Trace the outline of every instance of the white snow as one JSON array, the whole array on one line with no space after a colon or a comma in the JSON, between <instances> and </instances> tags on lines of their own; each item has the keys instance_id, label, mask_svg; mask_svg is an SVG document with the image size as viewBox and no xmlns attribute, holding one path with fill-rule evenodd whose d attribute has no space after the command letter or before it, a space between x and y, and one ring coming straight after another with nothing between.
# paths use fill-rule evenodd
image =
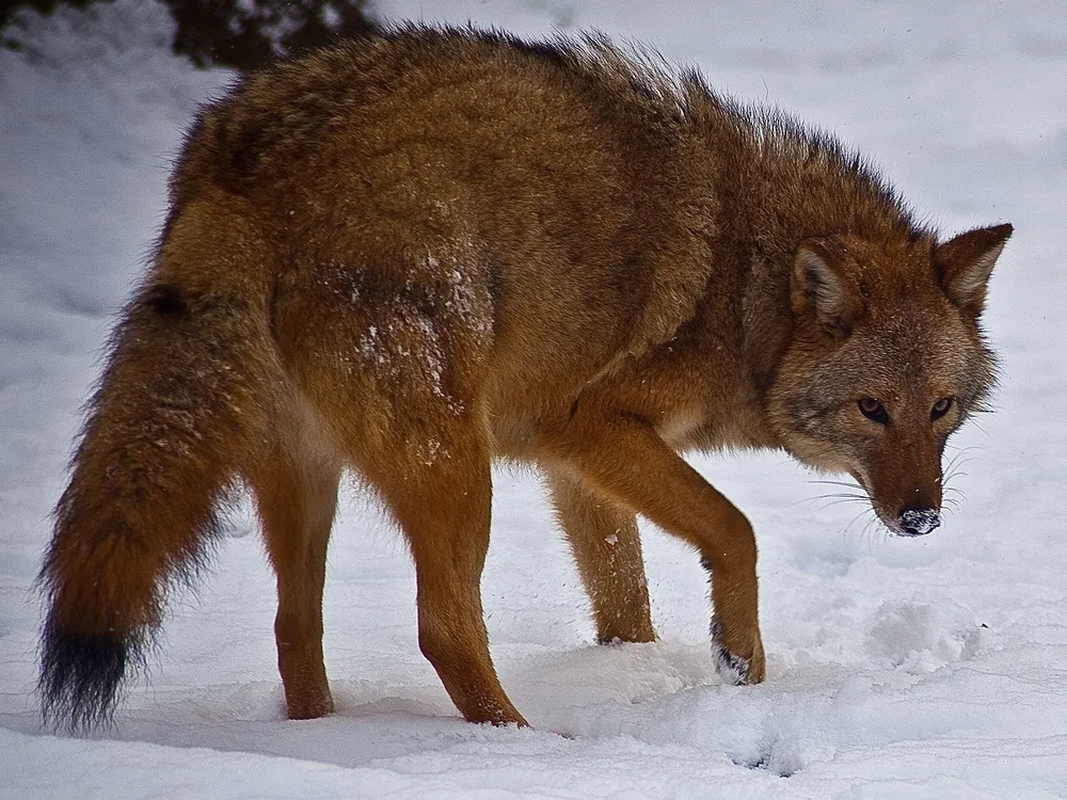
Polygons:
<instances>
[{"instance_id":1,"label":"white snow","mask_svg":"<svg viewBox=\"0 0 1067 800\"><path fill-rule=\"evenodd\" d=\"M247 508L234 514L229 539L197 594L176 598L149 681L132 686L112 731L89 739L42 733L33 694L40 600L32 589L82 403L99 369L99 349L163 218L168 166L195 105L228 83L226 72L198 72L168 53L166 17L154 3L119 0L115 5L32 23L28 50L0 57L0 797L707 797L1067 797L1067 469L1065 327L1067 300L1067 18L1061 2L849 3L838 0L771 3L526 0L443 2L380 0L374 8L390 17L495 24L528 36L587 27L654 44L670 61L697 63L719 88L790 109L870 154L919 209L950 231L1007 220L1017 228L994 274L986 326L1004 361L996 413L971 424L954 442L962 470L952 481L964 497L938 530L923 539L892 539L866 525L871 513L824 495L838 494L777 454L698 459L697 466L750 515L758 534L767 682L759 687L724 687L713 670L705 576L694 555L652 527L643 529L657 644L597 647L578 579L532 476L497 472L493 542L483 582L488 628L502 681L534 730L491 729L464 724L416 644L414 573L400 539L361 494L349 491L334 535L326 597L326 651L338 712L311 723L285 721L272 641L273 582Z\"/></svg>"}]
</instances>

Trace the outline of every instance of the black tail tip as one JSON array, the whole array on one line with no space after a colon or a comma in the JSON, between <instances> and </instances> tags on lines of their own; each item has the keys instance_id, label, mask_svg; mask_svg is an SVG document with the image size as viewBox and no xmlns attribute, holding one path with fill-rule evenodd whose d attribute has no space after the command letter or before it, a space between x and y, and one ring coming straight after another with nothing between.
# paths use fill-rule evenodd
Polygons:
<instances>
[{"instance_id":1,"label":"black tail tip","mask_svg":"<svg viewBox=\"0 0 1067 800\"><path fill-rule=\"evenodd\" d=\"M72 634L50 619L45 625L42 638L39 686L42 715L46 726L74 733L85 732L108 725L111 721L120 690L132 662L140 660L140 645L130 637L117 634Z\"/></svg>"}]
</instances>

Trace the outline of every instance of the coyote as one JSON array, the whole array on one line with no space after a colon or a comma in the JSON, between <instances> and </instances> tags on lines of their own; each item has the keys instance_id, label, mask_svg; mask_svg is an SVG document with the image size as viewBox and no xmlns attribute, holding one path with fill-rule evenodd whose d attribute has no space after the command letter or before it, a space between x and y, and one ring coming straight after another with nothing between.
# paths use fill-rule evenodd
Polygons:
<instances>
[{"instance_id":1,"label":"coyote","mask_svg":"<svg viewBox=\"0 0 1067 800\"><path fill-rule=\"evenodd\" d=\"M541 470L590 599L600 642L654 640L637 523L638 514L692 545L710 574L712 655L725 681L762 682L766 666L757 618L756 539L745 515L682 459L679 452L745 448L782 449L814 469L851 474L865 489L880 520L897 535L919 536L939 526L945 439L982 405L994 381L994 359L979 326L988 277L1013 228L1006 224L972 230L945 241L914 217L865 159L778 111L741 105L716 93L693 71L676 71L596 35L531 44L502 33L407 26L340 43L250 74L196 116L170 180L170 209L144 280L124 309L60 500L40 579L49 605L42 633L40 693L46 720L78 730L108 721L125 678L141 665L173 581L192 576L218 532L217 505L242 485L253 494L277 583L275 639L289 717L316 718L334 710L322 655L322 590L339 480L347 469L379 496L405 536L416 566L419 644L463 717L475 723L526 724L498 682L490 656L479 588L490 532L492 460L528 463Z\"/></svg>"}]
</instances>

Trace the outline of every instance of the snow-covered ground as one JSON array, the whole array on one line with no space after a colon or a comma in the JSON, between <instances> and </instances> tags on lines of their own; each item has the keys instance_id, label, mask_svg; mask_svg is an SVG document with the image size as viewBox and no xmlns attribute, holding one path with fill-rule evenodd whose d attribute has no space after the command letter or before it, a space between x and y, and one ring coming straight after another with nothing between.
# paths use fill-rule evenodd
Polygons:
<instances>
[{"instance_id":1,"label":"snow-covered ground","mask_svg":"<svg viewBox=\"0 0 1067 800\"><path fill-rule=\"evenodd\" d=\"M498 473L493 542L483 584L491 641L503 683L535 729L522 731L468 726L458 716L416 642L414 574L399 538L365 499L350 491L334 534L326 601L326 653L339 712L318 722L286 722L272 642L273 584L250 514L242 509L201 590L175 601L149 681L133 686L111 732L84 740L42 733L33 695L39 600L32 588L82 402L99 368L99 349L162 218L167 167L194 106L230 79L224 72L198 72L168 53L166 17L153 3L120 0L88 17L70 13L34 25L24 53L0 52L0 796L15 797L791 797L1067 797L1067 473L1065 316L1067 301L1067 12L1061 2L688 2L528 0L441 2L382 0L375 7L387 17L495 24L528 35L593 26L658 46L669 60L697 63L721 89L787 107L871 154L914 203L950 231L1007 220L1017 227L994 278L986 326L1004 358L996 413L967 428L954 442L958 506L934 536L904 542L870 530L861 506L834 503L823 487L781 455L738 455L697 461L698 467L748 513L757 528L768 681L759 687L722 687L708 658L706 584L694 555L652 527L644 534L658 644L596 648L580 585L532 475Z\"/></svg>"}]
</instances>

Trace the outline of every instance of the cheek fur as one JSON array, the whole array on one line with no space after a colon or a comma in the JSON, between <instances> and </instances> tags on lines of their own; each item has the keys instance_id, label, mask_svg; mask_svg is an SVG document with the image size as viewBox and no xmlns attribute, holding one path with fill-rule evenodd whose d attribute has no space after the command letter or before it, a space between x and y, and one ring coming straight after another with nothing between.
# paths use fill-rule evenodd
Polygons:
<instances>
[{"instance_id":1,"label":"cheek fur","mask_svg":"<svg viewBox=\"0 0 1067 800\"><path fill-rule=\"evenodd\" d=\"M861 474L866 472L866 464L877 445L877 438L871 436L869 429L870 423L865 420L852 418L847 408L838 408L829 413L794 416L789 430L783 438L789 450L806 465L827 472Z\"/></svg>"}]
</instances>

